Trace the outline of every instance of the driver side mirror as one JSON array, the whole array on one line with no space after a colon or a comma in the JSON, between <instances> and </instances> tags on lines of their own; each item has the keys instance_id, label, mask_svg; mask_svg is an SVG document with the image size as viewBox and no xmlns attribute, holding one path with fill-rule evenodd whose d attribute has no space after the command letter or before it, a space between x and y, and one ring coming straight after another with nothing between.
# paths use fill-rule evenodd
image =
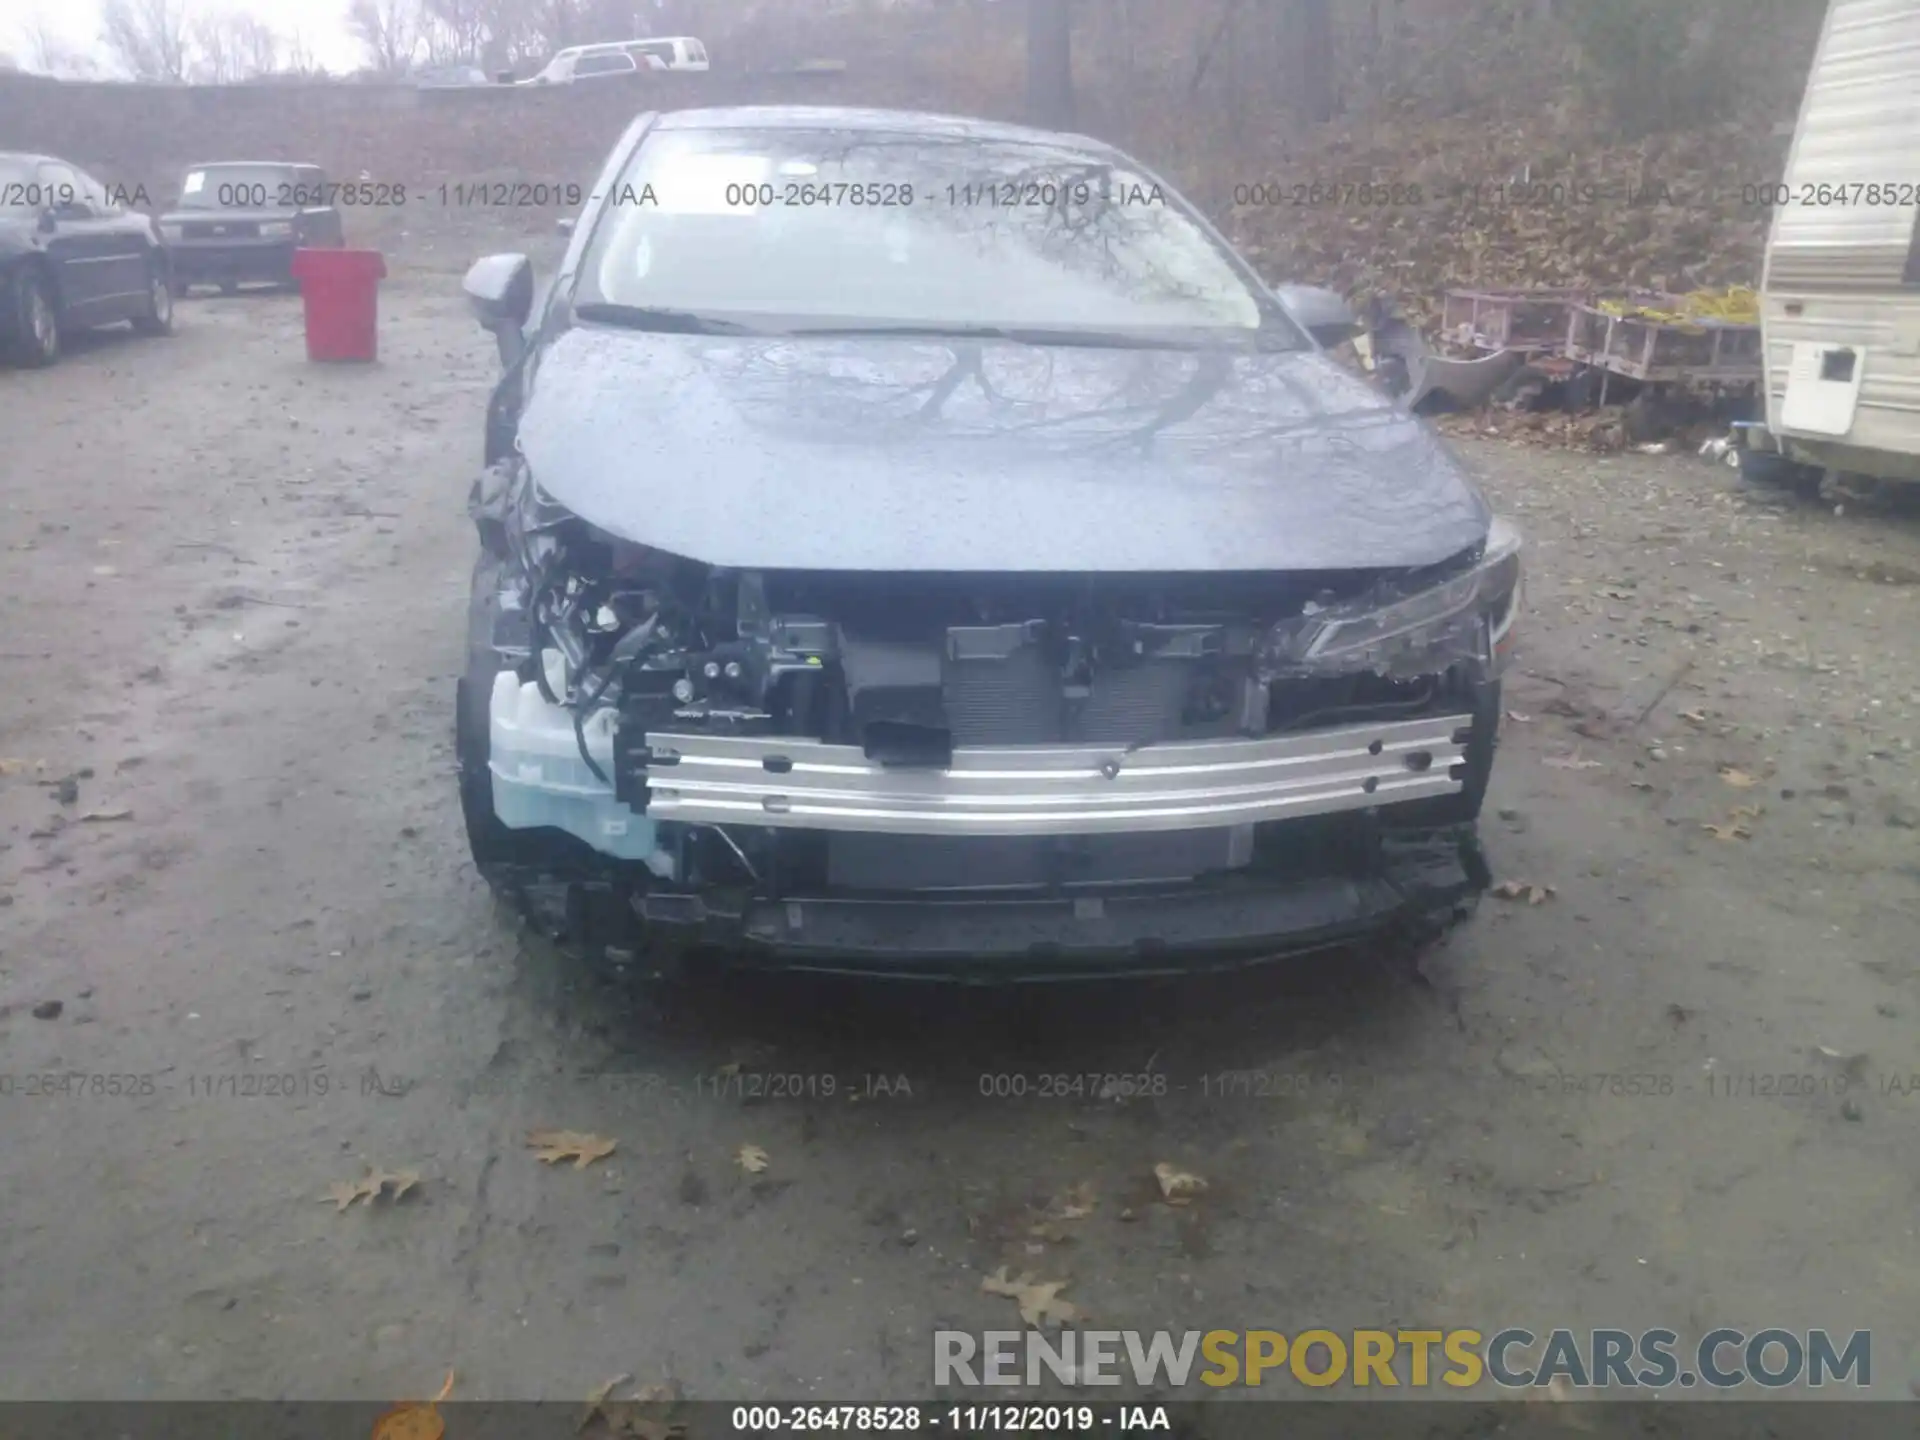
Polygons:
<instances>
[{"instance_id":1,"label":"driver side mirror","mask_svg":"<svg viewBox=\"0 0 1920 1440\"><path fill-rule=\"evenodd\" d=\"M1331 349L1359 334L1362 328L1359 320L1342 295L1326 288L1289 284L1274 286L1274 296L1294 321L1311 334L1322 347Z\"/></svg>"},{"instance_id":2,"label":"driver side mirror","mask_svg":"<svg viewBox=\"0 0 1920 1440\"><path fill-rule=\"evenodd\" d=\"M525 349L524 329L531 313L534 287L531 261L522 253L503 253L483 257L471 266L461 286L480 325L495 335L503 367L515 365Z\"/></svg>"}]
</instances>

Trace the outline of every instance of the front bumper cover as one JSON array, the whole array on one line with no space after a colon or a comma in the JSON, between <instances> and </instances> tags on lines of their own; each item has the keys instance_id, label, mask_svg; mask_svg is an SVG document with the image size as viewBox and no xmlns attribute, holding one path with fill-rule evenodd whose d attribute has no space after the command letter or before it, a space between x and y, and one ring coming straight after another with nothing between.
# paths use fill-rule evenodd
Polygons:
<instances>
[{"instance_id":1,"label":"front bumper cover","mask_svg":"<svg viewBox=\"0 0 1920 1440\"><path fill-rule=\"evenodd\" d=\"M768 969L994 983L1079 979L1110 975L1173 975L1242 967L1385 937L1426 938L1464 917L1491 877L1471 824L1381 839L1377 864L1368 874L1294 879L1238 873L1184 883L1041 896L982 892L896 897L793 894L774 900L712 891L688 894L628 891L616 883L566 883L529 875L511 885L530 915L560 937L585 948L632 947L642 918L655 965L670 969L697 951L716 968Z\"/></svg>"}]
</instances>

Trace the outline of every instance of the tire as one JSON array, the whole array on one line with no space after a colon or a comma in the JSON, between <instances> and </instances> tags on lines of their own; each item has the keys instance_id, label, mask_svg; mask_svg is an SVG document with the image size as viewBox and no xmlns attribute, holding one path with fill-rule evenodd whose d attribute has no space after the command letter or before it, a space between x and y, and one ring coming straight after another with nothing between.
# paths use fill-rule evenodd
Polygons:
<instances>
[{"instance_id":1,"label":"tire","mask_svg":"<svg viewBox=\"0 0 1920 1440\"><path fill-rule=\"evenodd\" d=\"M499 866L528 862L538 857L538 846L502 823L494 811L489 754L490 709L494 678L501 667L491 648L501 560L484 551L476 562L470 590L466 668L455 689L455 744L461 805L472 859L491 884Z\"/></svg>"},{"instance_id":2,"label":"tire","mask_svg":"<svg viewBox=\"0 0 1920 1440\"><path fill-rule=\"evenodd\" d=\"M172 281L165 267L150 260L148 264L146 309L132 320L134 330L142 335L157 336L171 333L173 320L173 292Z\"/></svg>"},{"instance_id":3,"label":"tire","mask_svg":"<svg viewBox=\"0 0 1920 1440\"><path fill-rule=\"evenodd\" d=\"M53 365L60 358L61 342L58 309L50 286L44 275L29 270L15 282L12 320L12 354L21 364L30 368L43 368Z\"/></svg>"}]
</instances>

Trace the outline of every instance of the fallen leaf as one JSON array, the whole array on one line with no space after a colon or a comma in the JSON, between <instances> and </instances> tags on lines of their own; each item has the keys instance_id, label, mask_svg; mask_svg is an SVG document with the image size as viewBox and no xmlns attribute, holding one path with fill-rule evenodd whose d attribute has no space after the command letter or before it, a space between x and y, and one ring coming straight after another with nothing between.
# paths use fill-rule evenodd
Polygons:
<instances>
[{"instance_id":1,"label":"fallen leaf","mask_svg":"<svg viewBox=\"0 0 1920 1440\"><path fill-rule=\"evenodd\" d=\"M376 1421L372 1431L372 1440L441 1440L445 1433L444 1421L436 1407L450 1395L454 1381L454 1372L450 1369L439 1395L432 1401L404 1401L393 1406Z\"/></svg>"},{"instance_id":2,"label":"fallen leaf","mask_svg":"<svg viewBox=\"0 0 1920 1440\"><path fill-rule=\"evenodd\" d=\"M762 1147L751 1144L741 1144L735 1158L740 1168L748 1173L761 1173L768 1168L770 1161L768 1154Z\"/></svg>"},{"instance_id":3,"label":"fallen leaf","mask_svg":"<svg viewBox=\"0 0 1920 1440\"><path fill-rule=\"evenodd\" d=\"M1708 717L1704 712L1695 710L1695 711L1681 711L1679 717L1695 727L1703 726L1707 723Z\"/></svg>"},{"instance_id":4,"label":"fallen leaf","mask_svg":"<svg viewBox=\"0 0 1920 1440\"><path fill-rule=\"evenodd\" d=\"M1181 1171L1167 1162L1159 1162L1153 1169L1164 1198L1169 1205L1185 1206L1194 1196L1208 1189L1208 1183L1202 1178L1194 1174Z\"/></svg>"},{"instance_id":5,"label":"fallen leaf","mask_svg":"<svg viewBox=\"0 0 1920 1440\"><path fill-rule=\"evenodd\" d=\"M1755 777L1735 767L1722 767L1719 772L1721 778L1729 786L1741 789L1751 788L1760 782Z\"/></svg>"},{"instance_id":6,"label":"fallen leaf","mask_svg":"<svg viewBox=\"0 0 1920 1440\"><path fill-rule=\"evenodd\" d=\"M384 1194L395 1203L421 1183L419 1171L411 1170L391 1172L369 1168L366 1174L357 1181L340 1181L331 1184L327 1195L318 1198L334 1201L337 1213L343 1212L356 1202L364 1200L369 1206Z\"/></svg>"},{"instance_id":7,"label":"fallen leaf","mask_svg":"<svg viewBox=\"0 0 1920 1440\"><path fill-rule=\"evenodd\" d=\"M44 769L45 761L35 762L14 758L0 758L0 776L19 774L34 770Z\"/></svg>"},{"instance_id":8,"label":"fallen leaf","mask_svg":"<svg viewBox=\"0 0 1920 1440\"><path fill-rule=\"evenodd\" d=\"M1096 1198L1091 1183L1082 1182L1070 1188L1057 1208L1056 1213L1059 1219L1068 1220L1083 1218L1093 1213L1096 1206Z\"/></svg>"},{"instance_id":9,"label":"fallen leaf","mask_svg":"<svg viewBox=\"0 0 1920 1440\"><path fill-rule=\"evenodd\" d=\"M525 1143L536 1152L536 1158L548 1165L571 1158L576 1169L584 1168L593 1161L612 1155L618 1142L589 1133L566 1130L536 1130L528 1133Z\"/></svg>"},{"instance_id":10,"label":"fallen leaf","mask_svg":"<svg viewBox=\"0 0 1920 1440\"><path fill-rule=\"evenodd\" d=\"M133 819L133 812L129 809L109 811L90 811L78 817L79 823L93 823L123 821Z\"/></svg>"},{"instance_id":11,"label":"fallen leaf","mask_svg":"<svg viewBox=\"0 0 1920 1440\"><path fill-rule=\"evenodd\" d=\"M1586 759L1577 754L1569 756L1546 756L1543 763L1551 768L1579 771L1604 768L1603 762Z\"/></svg>"},{"instance_id":12,"label":"fallen leaf","mask_svg":"<svg viewBox=\"0 0 1920 1440\"><path fill-rule=\"evenodd\" d=\"M1736 823L1723 826L1712 823L1704 823L1701 828L1714 836L1716 840L1725 841L1746 840L1751 838L1751 832L1743 826Z\"/></svg>"},{"instance_id":13,"label":"fallen leaf","mask_svg":"<svg viewBox=\"0 0 1920 1440\"><path fill-rule=\"evenodd\" d=\"M631 1380L631 1374L623 1372L588 1393L584 1412L576 1428L583 1432L597 1419L607 1419L606 1405L614 1390Z\"/></svg>"},{"instance_id":14,"label":"fallen leaf","mask_svg":"<svg viewBox=\"0 0 1920 1440\"><path fill-rule=\"evenodd\" d=\"M995 1273L982 1279L982 1292L1014 1299L1024 1323L1037 1329L1050 1324L1057 1326L1072 1323L1081 1318L1081 1312L1071 1303L1057 1298L1059 1294L1071 1281L1039 1281L1025 1271L1016 1279L1009 1279L1006 1266L1002 1265Z\"/></svg>"},{"instance_id":15,"label":"fallen leaf","mask_svg":"<svg viewBox=\"0 0 1920 1440\"><path fill-rule=\"evenodd\" d=\"M1729 813L1731 818L1735 820L1758 819L1763 812L1762 807L1756 806L1739 806L1733 808Z\"/></svg>"},{"instance_id":16,"label":"fallen leaf","mask_svg":"<svg viewBox=\"0 0 1920 1440\"><path fill-rule=\"evenodd\" d=\"M1509 709L1506 713L1506 718L1511 721L1519 723L1531 723L1533 718L1532 716Z\"/></svg>"},{"instance_id":17,"label":"fallen leaf","mask_svg":"<svg viewBox=\"0 0 1920 1440\"><path fill-rule=\"evenodd\" d=\"M632 1378L623 1374L591 1393L577 1430L584 1433L599 1419L605 1426L604 1434L636 1440L674 1440L687 1434L685 1423L669 1420L662 1415L641 1413L650 1407L656 1411L673 1405L679 1398L676 1386L656 1383L640 1387L633 1399L615 1402L609 1398L614 1390Z\"/></svg>"},{"instance_id":18,"label":"fallen leaf","mask_svg":"<svg viewBox=\"0 0 1920 1440\"><path fill-rule=\"evenodd\" d=\"M1554 887L1526 881L1511 880L1502 882L1493 888L1492 893L1497 898L1511 900L1523 900L1530 905L1539 905L1557 893Z\"/></svg>"}]
</instances>

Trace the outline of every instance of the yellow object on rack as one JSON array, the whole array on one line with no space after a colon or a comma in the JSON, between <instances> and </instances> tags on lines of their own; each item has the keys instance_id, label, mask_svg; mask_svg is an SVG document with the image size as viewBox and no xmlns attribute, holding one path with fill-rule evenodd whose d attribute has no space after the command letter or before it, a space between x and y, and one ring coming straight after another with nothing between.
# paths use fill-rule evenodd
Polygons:
<instances>
[{"instance_id":1,"label":"yellow object on rack","mask_svg":"<svg viewBox=\"0 0 1920 1440\"><path fill-rule=\"evenodd\" d=\"M1709 320L1727 324L1758 325L1760 316L1757 293L1750 287L1736 286L1722 291L1699 290L1680 297L1681 309L1667 310L1621 301L1603 300L1595 307L1614 317L1645 319L1698 331L1698 321Z\"/></svg>"}]
</instances>

